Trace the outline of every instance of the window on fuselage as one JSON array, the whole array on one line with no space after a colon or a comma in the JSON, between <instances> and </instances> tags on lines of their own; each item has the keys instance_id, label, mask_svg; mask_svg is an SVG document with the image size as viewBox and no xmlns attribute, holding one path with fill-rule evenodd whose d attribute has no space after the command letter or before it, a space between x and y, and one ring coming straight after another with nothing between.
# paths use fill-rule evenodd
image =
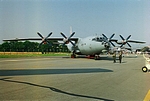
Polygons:
<instances>
[{"instance_id":1,"label":"window on fuselage","mask_svg":"<svg viewBox=\"0 0 150 101\"><path fill-rule=\"evenodd\" d=\"M100 42L104 41L104 38L102 37L95 37L97 38L93 38L92 41L96 41Z\"/></svg>"}]
</instances>

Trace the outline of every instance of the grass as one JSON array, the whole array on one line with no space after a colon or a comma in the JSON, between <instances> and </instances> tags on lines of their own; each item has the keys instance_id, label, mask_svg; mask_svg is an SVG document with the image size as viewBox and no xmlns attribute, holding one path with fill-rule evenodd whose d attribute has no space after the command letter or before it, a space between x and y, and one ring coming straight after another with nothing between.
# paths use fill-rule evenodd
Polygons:
<instances>
[{"instance_id":1,"label":"grass","mask_svg":"<svg viewBox=\"0 0 150 101\"><path fill-rule=\"evenodd\" d=\"M69 53L55 53L41 54L33 54L29 53L31 54L0 54L0 58L19 58L23 57L21 58L26 57L41 57L54 56L68 56L71 54Z\"/></svg>"}]
</instances>

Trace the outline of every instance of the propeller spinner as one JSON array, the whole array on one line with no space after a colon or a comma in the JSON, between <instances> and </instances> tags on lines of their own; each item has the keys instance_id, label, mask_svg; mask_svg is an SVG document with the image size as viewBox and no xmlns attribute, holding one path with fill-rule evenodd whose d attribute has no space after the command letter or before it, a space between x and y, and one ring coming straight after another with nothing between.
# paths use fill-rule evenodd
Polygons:
<instances>
[{"instance_id":1,"label":"propeller spinner","mask_svg":"<svg viewBox=\"0 0 150 101\"><path fill-rule=\"evenodd\" d=\"M46 37L43 37L38 31L37 34L42 38L42 42L38 45L41 46L44 42L44 44L49 43L47 44L51 45L47 39L48 39L48 37L50 37L52 34L52 32L47 35L49 36Z\"/></svg>"}]
</instances>

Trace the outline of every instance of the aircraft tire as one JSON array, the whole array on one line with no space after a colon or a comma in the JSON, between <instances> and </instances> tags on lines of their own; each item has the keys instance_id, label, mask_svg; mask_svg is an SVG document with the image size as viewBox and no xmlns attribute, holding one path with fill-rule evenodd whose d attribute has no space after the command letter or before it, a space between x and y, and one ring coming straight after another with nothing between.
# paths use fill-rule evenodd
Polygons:
<instances>
[{"instance_id":1,"label":"aircraft tire","mask_svg":"<svg viewBox=\"0 0 150 101\"><path fill-rule=\"evenodd\" d=\"M145 72L149 71L148 70L146 66L144 66L143 68L142 66L142 71Z\"/></svg>"},{"instance_id":2,"label":"aircraft tire","mask_svg":"<svg viewBox=\"0 0 150 101\"><path fill-rule=\"evenodd\" d=\"M76 55L75 54L71 54L71 58L76 58Z\"/></svg>"},{"instance_id":3,"label":"aircraft tire","mask_svg":"<svg viewBox=\"0 0 150 101\"><path fill-rule=\"evenodd\" d=\"M99 56L95 56L94 58L95 60L99 60L101 58Z\"/></svg>"}]
</instances>

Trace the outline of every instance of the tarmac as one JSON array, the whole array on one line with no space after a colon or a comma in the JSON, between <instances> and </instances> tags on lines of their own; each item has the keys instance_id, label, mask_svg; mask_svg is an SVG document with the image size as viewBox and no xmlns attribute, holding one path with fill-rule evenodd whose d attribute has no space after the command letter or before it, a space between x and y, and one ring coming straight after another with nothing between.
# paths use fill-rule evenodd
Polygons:
<instances>
[{"instance_id":1,"label":"tarmac","mask_svg":"<svg viewBox=\"0 0 150 101\"><path fill-rule=\"evenodd\" d=\"M146 101L150 100L150 72L144 73L142 72L142 68L145 64L145 60L142 55L135 56L135 55L124 56L121 65L117 59L117 63L113 63L112 56L104 56L102 55L100 60L89 59L85 58L77 58L73 59L68 57L54 57L20 58L10 58L0 59L0 101L11 100L15 100L19 101L25 100L30 101L34 100L53 101L142 101Z\"/></svg>"}]
</instances>

